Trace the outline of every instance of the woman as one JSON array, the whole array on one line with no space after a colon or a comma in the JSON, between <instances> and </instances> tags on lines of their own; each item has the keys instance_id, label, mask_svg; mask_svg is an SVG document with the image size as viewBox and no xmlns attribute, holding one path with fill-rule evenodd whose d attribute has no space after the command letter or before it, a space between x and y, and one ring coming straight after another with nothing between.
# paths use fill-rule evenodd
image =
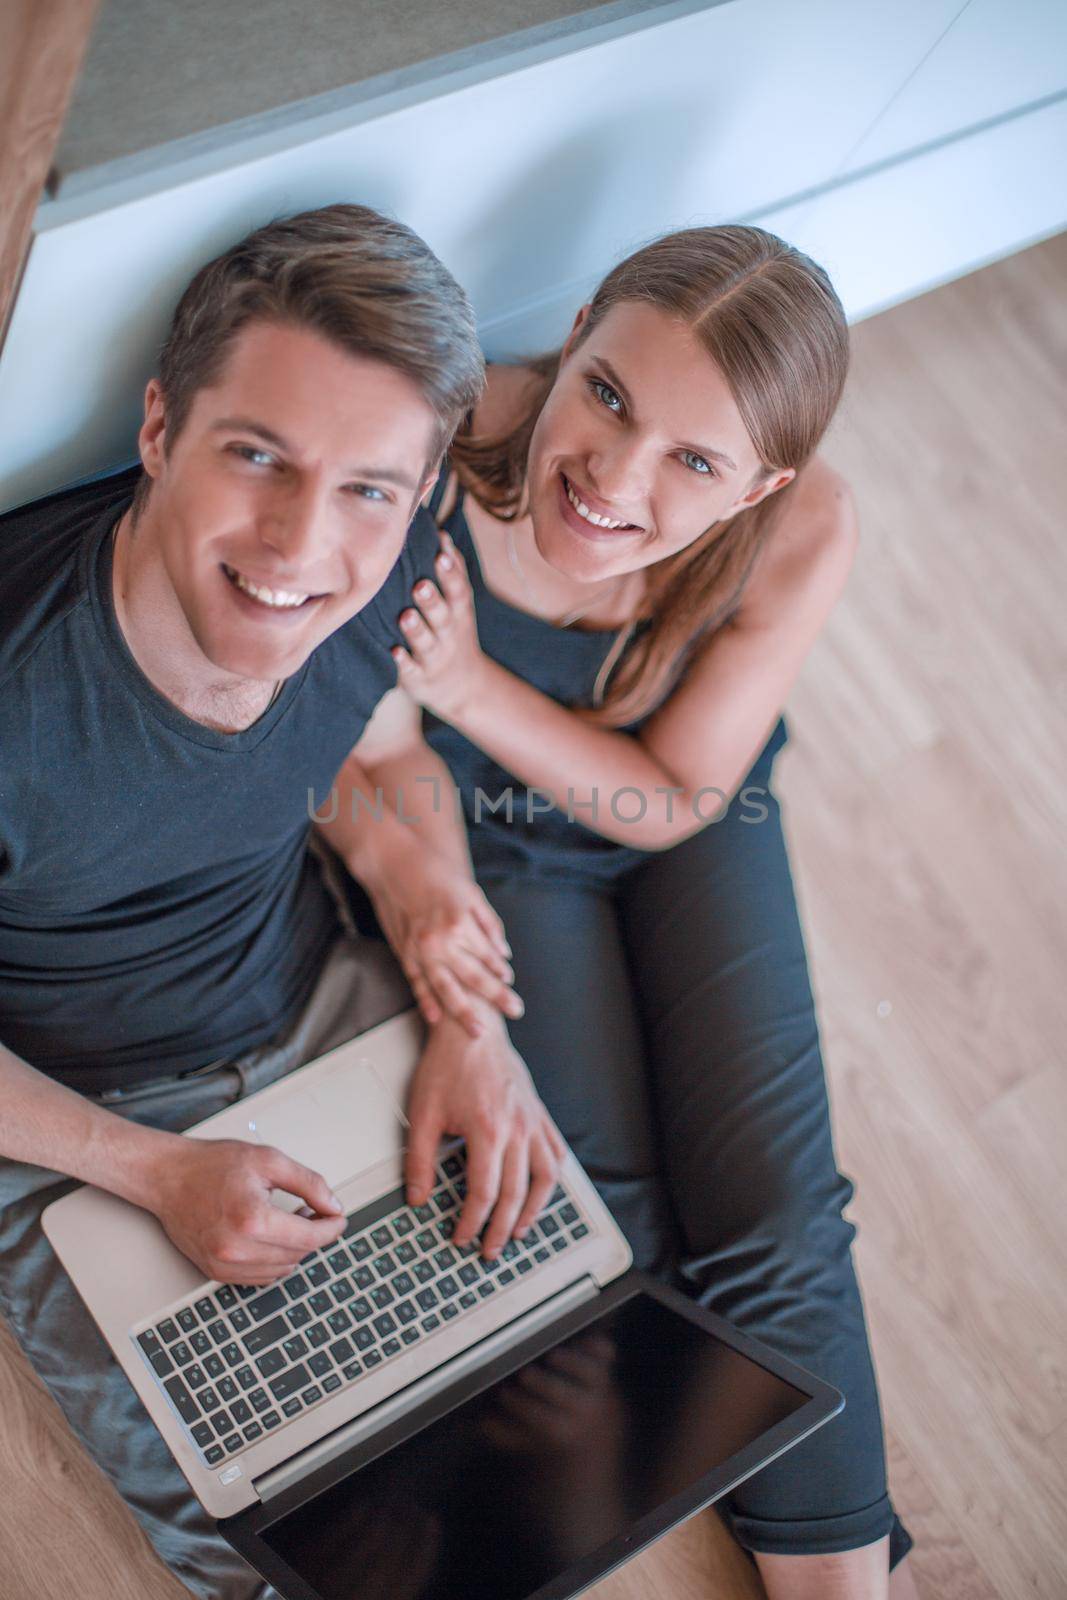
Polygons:
<instances>
[{"instance_id":1,"label":"woman","mask_svg":"<svg viewBox=\"0 0 1067 1600\"><path fill-rule=\"evenodd\" d=\"M853 1190L836 1170L814 1008L770 770L787 733L778 710L848 576L856 535L846 490L813 454L837 406L847 370L847 324L825 272L779 239L755 227L692 228L653 242L615 268L578 316L562 353L521 367L492 369L485 398L456 442L430 505L442 529L437 585L421 582L400 622L408 648L395 651L400 688L425 708L425 739L448 762L461 794L478 881L506 927L526 1014L511 1030L548 1108L628 1233L639 1263L662 1271L670 1262L700 1301L839 1386L847 1399L843 1415L736 1491L727 1510L771 1597L886 1596L915 1594L902 1558L911 1544L887 1500L879 1408L843 1209Z\"/></svg>"}]
</instances>

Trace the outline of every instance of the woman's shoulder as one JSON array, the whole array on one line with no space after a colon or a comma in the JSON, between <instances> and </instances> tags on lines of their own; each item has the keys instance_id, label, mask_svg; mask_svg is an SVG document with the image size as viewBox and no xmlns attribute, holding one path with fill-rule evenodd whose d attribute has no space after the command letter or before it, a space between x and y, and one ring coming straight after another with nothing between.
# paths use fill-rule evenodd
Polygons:
<instances>
[{"instance_id":1,"label":"woman's shoulder","mask_svg":"<svg viewBox=\"0 0 1067 1600\"><path fill-rule=\"evenodd\" d=\"M818 455L799 474L788 505L763 548L743 592L736 621L762 624L776 620L782 612L810 608L830 610L838 597L853 563L858 543L858 520L848 482Z\"/></svg>"}]
</instances>

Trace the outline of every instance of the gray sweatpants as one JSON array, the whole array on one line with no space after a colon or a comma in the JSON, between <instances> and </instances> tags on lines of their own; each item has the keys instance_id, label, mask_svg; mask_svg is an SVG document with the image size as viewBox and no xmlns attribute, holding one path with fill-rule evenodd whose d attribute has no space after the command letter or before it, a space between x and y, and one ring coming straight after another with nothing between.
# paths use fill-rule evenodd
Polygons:
<instances>
[{"instance_id":1,"label":"gray sweatpants","mask_svg":"<svg viewBox=\"0 0 1067 1600\"><path fill-rule=\"evenodd\" d=\"M277 1596L218 1535L211 1519L199 1505L161 1437L105 1343L42 1232L39 1216L47 1205L76 1186L72 1179L53 1171L0 1158L0 1307L32 1364L64 1411L71 1427L135 1513L164 1562L196 1594L207 1600L277 1600ZM172 1079L107 1099L108 1108L134 1121L179 1132L414 1003L402 973L386 945L345 931L335 943L312 996L296 1024L280 1039L196 1075Z\"/></svg>"}]
</instances>

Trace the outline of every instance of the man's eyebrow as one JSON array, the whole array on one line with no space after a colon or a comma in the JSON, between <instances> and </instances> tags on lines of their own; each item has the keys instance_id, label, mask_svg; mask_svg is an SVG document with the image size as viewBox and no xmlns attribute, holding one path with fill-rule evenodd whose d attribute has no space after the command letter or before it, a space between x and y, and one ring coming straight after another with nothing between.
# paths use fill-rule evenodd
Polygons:
<instances>
[{"instance_id":1,"label":"man's eyebrow","mask_svg":"<svg viewBox=\"0 0 1067 1600\"><path fill-rule=\"evenodd\" d=\"M209 431L213 433L224 432L240 432L254 435L282 453L290 455L294 453L290 444L281 436L264 424L251 418L238 416L219 419L211 424ZM346 475L354 478L385 481L413 491L418 487L415 478L389 467L374 467L363 465L351 467Z\"/></svg>"},{"instance_id":2,"label":"man's eyebrow","mask_svg":"<svg viewBox=\"0 0 1067 1600\"><path fill-rule=\"evenodd\" d=\"M600 356L592 357L607 375L612 387L616 389L633 414L634 408L631 397L623 381L607 359ZM720 450L694 443L683 443L681 447L707 459L719 462L736 472L736 464L729 455Z\"/></svg>"}]
</instances>

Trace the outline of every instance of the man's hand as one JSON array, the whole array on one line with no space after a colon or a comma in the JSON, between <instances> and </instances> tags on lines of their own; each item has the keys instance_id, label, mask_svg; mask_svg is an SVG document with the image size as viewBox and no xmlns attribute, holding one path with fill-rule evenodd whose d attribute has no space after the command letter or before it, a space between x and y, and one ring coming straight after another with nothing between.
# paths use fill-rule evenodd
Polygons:
<instances>
[{"instance_id":1,"label":"man's hand","mask_svg":"<svg viewBox=\"0 0 1067 1600\"><path fill-rule=\"evenodd\" d=\"M510 1237L526 1233L553 1190L565 1153L564 1142L536 1092L524 1063L512 1046L497 1015L483 1005L488 1027L476 1041L447 1017L431 1033L413 1078L407 1109L410 1125L406 1172L409 1204L423 1204L435 1181L434 1162L443 1135L463 1136L467 1147L467 1195L453 1238L458 1246L470 1241L490 1218L481 1247L486 1258L498 1255Z\"/></svg>"},{"instance_id":2,"label":"man's hand","mask_svg":"<svg viewBox=\"0 0 1067 1600\"><path fill-rule=\"evenodd\" d=\"M303 1256L338 1239L347 1221L343 1208L322 1177L275 1149L235 1140L178 1139L156 1168L157 1186L149 1206L177 1248L211 1279L242 1284L266 1284L293 1271ZM302 1199L315 1217L291 1214L271 1203L270 1194L277 1188Z\"/></svg>"}]
</instances>

